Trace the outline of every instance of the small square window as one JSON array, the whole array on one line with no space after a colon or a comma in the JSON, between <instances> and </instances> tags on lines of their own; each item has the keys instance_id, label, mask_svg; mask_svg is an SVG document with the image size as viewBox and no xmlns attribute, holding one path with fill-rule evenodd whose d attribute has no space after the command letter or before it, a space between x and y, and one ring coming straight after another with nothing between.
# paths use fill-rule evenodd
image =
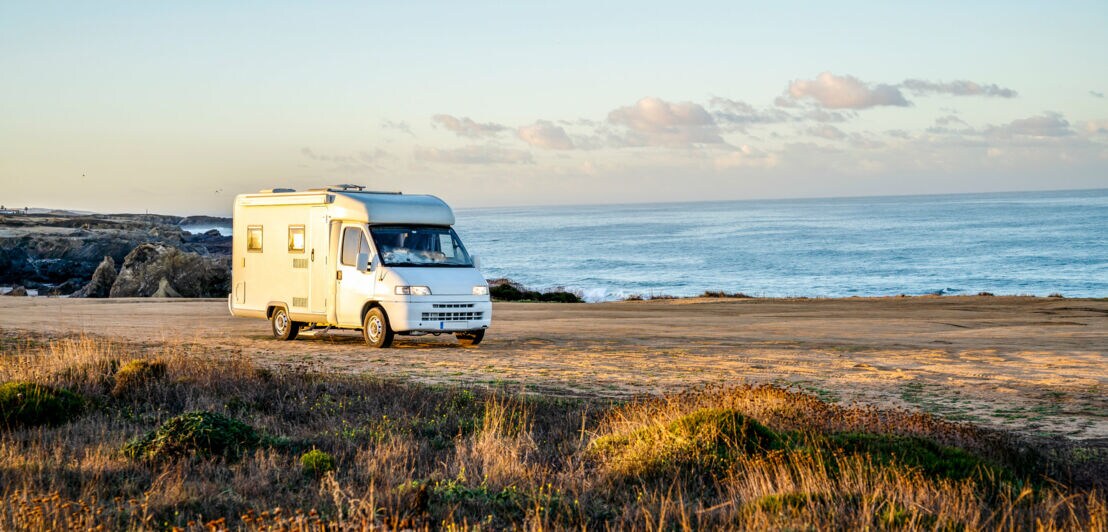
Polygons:
<instances>
[{"instance_id":1,"label":"small square window","mask_svg":"<svg viewBox=\"0 0 1108 532\"><path fill-rule=\"evenodd\" d=\"M288 233L288 248L289 252L298 253L303 253L305 250L305 227L301 225L302 226L289 226Z\"/></svg>"},{"instance_id":2,"label":"small square window","mask_svg":"<svg viewBox=\"0 0 1108 532\"><path fill-rule=\"evenodd\" d=\"M248 226L247 231L247 250L251 252L262 252L263 248L263 230L262 226Z\"/></svg>"}]
</instances>

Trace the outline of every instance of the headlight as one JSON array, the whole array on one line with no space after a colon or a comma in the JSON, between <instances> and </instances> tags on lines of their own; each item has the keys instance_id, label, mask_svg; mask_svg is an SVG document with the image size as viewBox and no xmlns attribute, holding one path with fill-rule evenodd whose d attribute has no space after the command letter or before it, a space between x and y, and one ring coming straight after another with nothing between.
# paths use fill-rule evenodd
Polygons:
<instances>
[{"instance_id":1,"label":"headlight","mask_svg":"<svg viewBox=\"0 0 1108 532\"><path fill-rule=\"evenodd\" d=\"M424 296L431 295L431 290L426 286L395 286L395 295L403 295Z\"/></svg>"},{"instance_id":2,"label":"headlight","mask_svg":"<svg viewBox=\"0 0 1108 532\"><path fill-rule=\"evenodd\" d=\"M489 289L487 285L477 285L472 288L472 295L480 296L489 295Z\"/></svg>"}]
</instances>

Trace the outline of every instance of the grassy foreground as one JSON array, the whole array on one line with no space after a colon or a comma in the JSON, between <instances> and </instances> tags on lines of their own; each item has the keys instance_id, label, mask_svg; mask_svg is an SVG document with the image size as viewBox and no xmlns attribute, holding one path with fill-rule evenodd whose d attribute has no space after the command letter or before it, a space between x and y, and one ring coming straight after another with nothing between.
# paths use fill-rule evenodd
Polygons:
<instances>
[{"instance_id":1,"label":"grassy foreground","mask_svg":"<svg viewBox=\"0 0 1108 532\"><path fill-rule=\"evenodd\" d=\"M771 387L712 388L622 404L453 387L435 387L356 376L260 368L245 359L213 359L185 344L138 346L91 338L38 341L8 337L0 345L0 529L185 529L552 528L680 529L718 527L753 529L1105 529L1108 523L1106 447L1022 437L902 411L830 404L808 395Z\"/></svg>"}]
</instances>

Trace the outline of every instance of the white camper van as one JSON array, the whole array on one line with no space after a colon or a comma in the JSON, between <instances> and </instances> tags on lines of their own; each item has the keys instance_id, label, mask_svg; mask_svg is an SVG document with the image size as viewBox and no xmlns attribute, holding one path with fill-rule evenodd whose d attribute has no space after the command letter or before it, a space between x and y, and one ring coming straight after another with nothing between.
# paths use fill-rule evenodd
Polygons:
<instances>
[{"instance_id":1,"label":"white camper van","mask_svg":"<svg viewBox=\"0 0 1108 532\"><path fill-rule=\"evenodd\" d=\"M270 319L274 337L292 341L301 329L361 329L367 344L376 347L390 347L394 335L453 334L467 347L480 343L491 321L491 305L487 283L451 227L456 220L450 207L436 196L364 191L364 186L340 185L298 192L290 189L275 189L236 196L233 213L232 292L227 299L232 316Z\"/></svg>"}]
</instances>

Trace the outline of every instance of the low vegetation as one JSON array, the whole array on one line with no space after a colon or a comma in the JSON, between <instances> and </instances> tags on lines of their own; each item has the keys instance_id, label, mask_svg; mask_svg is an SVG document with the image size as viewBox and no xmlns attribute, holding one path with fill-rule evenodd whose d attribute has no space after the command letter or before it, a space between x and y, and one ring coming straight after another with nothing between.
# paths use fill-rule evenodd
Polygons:
<instances>
[{"instance_id":1,"label":"low vegetation","mask_svg":"<svg viewBox=\"0 0 1108 532\"><path fill-rule=\"evenodd\" d=\"M317 449L313 449L303 454L300 458L300 464L305 473L314 476L320 476L335 469L335 461L333 456L326 452Z\"/></svg>"},{"instance_id":2,"label":"low vegetation","mask_svg":"<svg viewBox=\"0 0 1108 532\"><path fill-rule=\"evenodd\" d=\"M128 362L118 369L114 375L114 385L111 394L116 397L131 397L145 392L151 387L165 378L166 368L165 363L157 360L136 359Z\"/></svg>"},{"instance_id":3,"label":"low vegetation","mask_svg":"<svg viewBox=\"0 0 1108 532\"><path fill-rule=\"evenodd\" d=\"M83 408L83 401L79 396L67 390L30 382L13 381L0 384L0 425L10 427L45 425L52 425L62 423L78 415Z\"/></svg>"},{"instance_id":4,"label":"low vegetation","mask_svg":"<svg viewBox=\"0 0 1108 532\"><path fill-rule=\"evenodd\" d=\"M489 282L491 298L497 301L522 301L568 303L580 303L584 301L580 294L559 289L542 292L527 289L521 285L507 279L496 279Z\"/></svg>"},{"instance_id":5,"label":"low vegetation","mask_svg":"<svg viewBox=\"0 0 1108 532\"><path fill-rule=\"evenodd\" d=\"M127 442L122 449L124 455L133 458L165 459L177 457L200 457L219 456L235 458L259 445L263 440L254 428L217 412L197 411L184 413L169 419L161 424L158 428Z\"/></svg>"},{"instance_id":6,"label":"low vegetation","mask_svg":"<svg viewBox=\"0 0 1108 532\"><path fill-rule=\"evenodd\" d=\"M705 291L698 297L709 298L722 298L745 299L749 299L754 297L741 292L729 292L720 290L714 291L708 290L710 291Z\"/></svg>"},{"instance_id":7,"label":"low vegetation","mask_svg":"<svg viewBox=\"0 0 1108 532\"><path fill-rule=\"evenodd\" d=\"M86 338L0 342L0 378L4 411L7 417L13 390L21 386L23 397L65 397L48 425L6 421L0 429L0 529L324 529L406 528L795 529L1104 529L1108 524L1108 506L1103 495L1108 474L1103 446L1019 436L905 411L828 403L812 395L766 386L709 388L615 404L607 401L517 394L504 390L430 386L365 377L261 368L241 358L218 359L187 344L136 346ZM116 393L122 374L148 375L133 381L143 393ZM137 369L153 365L119 360L159 361L163 370Z\"/></svg>"}]
</instances>

